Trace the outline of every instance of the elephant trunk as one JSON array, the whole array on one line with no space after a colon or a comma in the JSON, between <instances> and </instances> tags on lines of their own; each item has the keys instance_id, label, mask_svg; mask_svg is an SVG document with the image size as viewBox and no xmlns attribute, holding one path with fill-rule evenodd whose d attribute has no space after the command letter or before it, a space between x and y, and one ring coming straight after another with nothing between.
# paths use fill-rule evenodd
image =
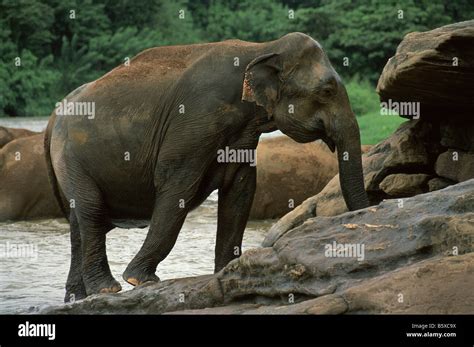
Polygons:
<instances>
[{"instance_id":1,"label":"elephant trunk","mask_svg":"<svg viewBox=\"0 0 474 347\"><path fill-rule=\"evenodd\" d=\"M342 134L335 141L337 150L339 169L339 177L342 194L347 206L350 211L361 209L369 206L369 201L364 186L364 181L361 154L361 148L359 128L355 117L351 111L350 117L345 117L339 125L338 134Z\"/></svg>"}]
</instances>

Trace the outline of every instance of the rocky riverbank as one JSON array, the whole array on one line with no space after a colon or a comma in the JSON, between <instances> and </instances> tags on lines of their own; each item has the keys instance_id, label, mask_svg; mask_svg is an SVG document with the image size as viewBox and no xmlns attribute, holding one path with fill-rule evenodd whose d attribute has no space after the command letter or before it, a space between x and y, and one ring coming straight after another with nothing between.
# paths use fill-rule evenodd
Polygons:
<instances>
[{"instance_id":1,"label":"rocky riverbank","mask_svg":"<svg viewBox=\"0 0 474 347\"><path fill-rule=\"evenodd\" d=\"M402 313L466 313L474 310L474 254L474 179L439 191L407 198L402 206L395 200L388 200L375 207L331 217L314 217L281 236L269 247L247 251L240 258L233 261L217 274L204 276L170 280L155 284L146 284L131 291L115 294L95 295L77 303L45 309L42 313L68 314L95 313L160 313L208 309L200 312L231 313ZM363 246L362 256L328 256L326 248L334 242L349 247L353 245Z\"/></svg>"}]
</instances>

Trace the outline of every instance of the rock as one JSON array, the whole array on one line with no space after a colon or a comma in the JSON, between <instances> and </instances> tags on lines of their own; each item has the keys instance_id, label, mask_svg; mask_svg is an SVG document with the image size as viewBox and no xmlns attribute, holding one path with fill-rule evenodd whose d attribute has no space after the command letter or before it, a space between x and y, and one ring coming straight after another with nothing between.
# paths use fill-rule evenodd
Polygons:
<instances>
[{"instance_id":1,"label":"rock","mask_svg":"<svg viewBox=\"0 0 474 347\"><path fill-rule=\"evenodd\" d=\"M380 183L389 175L394 174L409 174L426 173L431 171L437 156L441 151L441 147L436 144L435 134L436 130L432 124L428 122L414 120L403 123L394 133L385 140L374 146L363 158L363 164L366 189L372 202L377 203L387 197L380 187Z\"/></svg>"},{"instance_id":2,"label":"rock","mask_svg":"<svg viewBox=\"0 0 474 347\"><path fill-rule=\"evenodd\" d=\"M50 314L131 313L146 314L208 309L197 313L402 313L465 313L474 311L473 273L474 255L474 179L444 189L404 199L404 207L399 207L397 200L386 200L377 206L336 216L312 218L276 239L272 247L250 250L230 263L217 274L164 281L159 283L147 284L123 293L94 295L76 303L42 309L39 313ZM400 292L405 296L403 304L397 301ZM334 253L341 248L345 253ZM211 312L212 307L220 307Z\"/></svg>"},{"instance_id":3,"label":"rock","mask_svg":"<svg viewBox=\"0 0 474 347\"><path fill-rule=\"evenodd\" d=\"M409 101L420 102L421 118L426 119L445 118L447 114L451 118L472 119L472 111L474 107L474 91L472 87L474 72L474 20L444 26L427 32L413 32L406 35L398 47L395 54L387 63L378 82L377 90L383 102L390 100L400 102Z\"/></svg>"},{"instance_id":4,"label":"rock","mask_svg":"<svg viewBox=\"0 0 474 347\"><path fill-rule=\"evenodd\" d=\"M300 205L280 219L271 227L262 243L262 247L269 247L286 232L302 224L308 219L316 216L316 207L320 197L325 195L321 193L306 200ZM334 185L335 178L332 179L325 189L331 184ZM346 208L344 203L344 207L339 207L343 212ZM338 177L336 183L339 184ZM334 200L340 202L340 199Z\"/></svg>"},{"instance_id":5,"label":"rock","mask_svg":"<svg viewBox=\"0 0 474 347\"><path fill-rule=\"evenodd\" d=\"M177 311L172 313L185 314L344 314L416 314L420 313L435 314L471 314L474 307L474 293L471 289L474 284L474 252L454 257L437 257L419 262L397 270L392 271L349 288L337 294L331 294L308 300L293 305L271 306L252 304L240 304L204 309ZM404 302L398 301L401 293Z\"/></svg>"},{"instance_id":6,"label":"rock","mask_svg":"<svg viewBox=\"0 0 474 347\"><path fill-rule=\"evenodd\" d=\"M325 144L319 141L304 144L300 144L285 136L263 139L257 146L257 186L250 215L250 219L267 219L281 217L303 202L307 198L320 192L325 186L338 172L338 165L336 155L329 150Z\"/></svg>"},{"instance_id":7,"label":"rock","mask_svg":"<svg viewBox=\"0 0 474 347\"><path fill-rule=\"evenodd\" d=\"M412 196L417 194L421 194L428 191L428 186L427 184L431 176L426 174L393 174L385 177L379 186L385 193L393 197L407 197Z\"/></svg>"},{"instance_id":8,"label":"rock","mask_svg":"<svg viewBox=\"0 0 474 347\"><path fill-rule=\"evenodd\" d=\"M467 151L474 152L474 122L463 122L455 121L450 119L449 121L443 121L440 125L441 145L448 148L452 148L459 149L463 151Z\"/></svg>"},{"instance_id":9,"label":"rock","mask_svg":"<svg viewBox=\"0 0 474 347\"><path fill-rule=\"evenodd\" d=\"M433 191L443 189L451 185L456 183L456 182L443 178L437 177L432 179L428 182L429 192Z\"/></svg>"},{"instance_id":10,"label":"rock","mask_svg":"<svg viewBox=\"0 0 474 347\"><path fill-rule=\"evenodd\" d=\"M342 294L348 306L347 313L358 314L364 313L377 314L420 314L471 314L474 307L474 291L470 290L474 284L474 252L463 255L448 257L437 257L417 263L370 280L359 286L354 286ZM400 294L403 295L403 302L399 302Z\"/></svg>"},{"instance_id":11,"label":"rock","mask_svg":"<svg viewBox=\"0 0 474 347\"><path fill-rule=\"evenodd\" d=\"M454 181L459 182L465 181L469 179L474 178L474 153L463 152L459 150L450 149L439 156L436 162L435 167L436 173L440 176L445 177Z\"/></svg>"},{"instance_id":12,"label":"rock","mask_svg":"<svg viewBox=\"0 0 474 347\"><path fill-rule=\"evenodd\" d=\"M430 124L432 135L424 139L422 145L429 154L424 158L430 158L422 170L417 170L416 174L433 175L434 171L441 178L435 178L428 183L428 190L431 191L443 188L452 183L464 181L474 177L474 122L472 122L472 111L474 107L474 93L472 87L474 80L474 20L444 26L427 32L407 34L398 47L395 56L388 61L379 80L377 89L382 101L415 101L421 104L421 119ZM407 196L426 191L425 180L420 178L419 185L412 181L412 189L405 191L403 195ZM376 178L366 190L378 189L382 183ZM416 138L422 135L419 130L414 129L409 136ZM387 186L389 182L384 181L382 190L392 196ZM453 161L453 152L457 152L458 160ZM403 160L400 159L398 167L404 167ZM398 182L402 185L409 185L409 182ZM372 177L378 174L368 172ZM416 172L404 172L409 175ZM433 156L437 157L433 163ZM383 180L390 180L388 176Z\"/></svg>"},{"instance_id":13,"label":"rock","mask_svg":"<svg viewBox=\"0 0 474 347\"><path fill-rule=\"evenodd\" d=\"M53 194L48 178L44 153L43 141L43 133L22 137L9 142L0 151L0 221L63 217L62 213Z\"/></svg>"},{"instance_id":14,"label":"rock","mask_svg":"<svg viewBox=\"0 0 474 347\"><path fill-rule=\"evenodd\" d=\"M4 147L5 145L13 140L18 138L31 136L39 133L31 131L30 130L13 128L9 128L1 126L0 127L0 149Z\"/></svg>"}]
</instances>

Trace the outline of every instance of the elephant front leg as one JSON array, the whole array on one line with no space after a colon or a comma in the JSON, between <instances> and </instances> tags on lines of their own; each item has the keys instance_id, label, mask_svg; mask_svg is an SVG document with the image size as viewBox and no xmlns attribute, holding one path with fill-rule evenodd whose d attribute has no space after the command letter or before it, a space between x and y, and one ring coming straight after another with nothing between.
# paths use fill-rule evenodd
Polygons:
<instances>
[{"instance_id":1,"label":"elephant front leg","mask_svg":"<svg viewBox=\"0 0 474 347\"><path fill-rule=\"evenodd\" d=\"M215 250L215 272L219 271L233 259L241 256L241 250L243 234L246 226L253 200L256 187L256 168L246 164L240 166L235 173L230 183L226 184L223 188L219 189L218 210L218 222L216 243Z\"/></svg>"},{"instance_id":2,"label":"elephant front leg","mask_svg":"<svg viewBox=\"0 0 474 347\"><path fill-rule=\"evenodd\" d=\"M155 204L149 230L146 238L141 248L137 254L128 265L123 275L123 279L130 284L135 286L150 281L158 282L159 278L154 274L159 263L166 258L172 249L177 239L180 230L187 214L188 208L180 206L179 193L172 196L166 195L159 196Z\"/></svg>"}]
</instances>

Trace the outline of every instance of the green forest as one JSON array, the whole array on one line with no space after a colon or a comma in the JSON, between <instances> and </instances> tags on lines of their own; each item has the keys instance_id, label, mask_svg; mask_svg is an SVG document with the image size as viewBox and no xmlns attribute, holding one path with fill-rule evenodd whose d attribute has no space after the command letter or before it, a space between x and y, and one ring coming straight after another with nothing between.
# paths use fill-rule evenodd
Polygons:
<instances>
[{"instance_id":1,"label":"green forest","mask_svg":"<svg viewBox=\"0 0 474 347\"><path fill-rule=\"evenodd\" d=\"M356 115L364 115L378 108L374 86L388 58L393 55L398 44L406 33L413 31L423 31L451 23L474 18L474 2L470 0L401 0L397 1L301 0L154 0L147 1L119 0L0 0L0 116L49 116L55 103L81 84L93 80L147 48L155 46L217 41L234 38L252 41L264 41L276 39L289 32L298 31L309 34L322 44L334 66L346 83Z\"/></svg>"}]
</instances>

